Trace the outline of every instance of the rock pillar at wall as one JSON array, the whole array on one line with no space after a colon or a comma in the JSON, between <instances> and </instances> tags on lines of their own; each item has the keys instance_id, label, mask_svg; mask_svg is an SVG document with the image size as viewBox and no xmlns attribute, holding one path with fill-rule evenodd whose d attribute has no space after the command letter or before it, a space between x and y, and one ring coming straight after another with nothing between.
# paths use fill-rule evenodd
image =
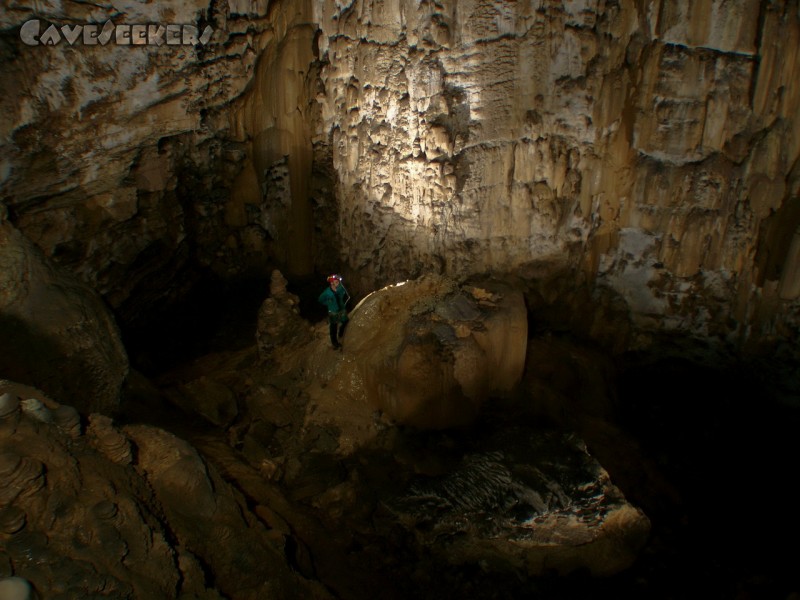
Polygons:
<instances>
[{"instance_id":1,"label":"rock pillar at wall","mask_svg":"<svg viewBox=\"0 0 800 600\"><path fill-rule=\"evenodd\" d=\"M232 200L241 195L248 202L264 204L266 228L274 241L277 262L284 267L289 276L303 276L313 272L312 244L313 223L309 194L313 156L309 121L311 108L309 98L315 75L315 42L316 28L311 22L311 4L309 0L296 3L284 2L272 7L270 17L273 27L269 32L271 37L257 64L252 85L230 117L235 138L246 142L249 150L245 169L234 184Z\"/></svg>"},{"instance_id":2,"label":"rock pillar at wall","mask_svg":"<svg viewBox=\"0 0 800 600\"><path fill-rule=\"evenodd\" d=\"M208 269L224 280L248 274L267 274L273 260L292 276L312 272L313 223L309 195L313 158L311 117L315 87L315 26L311 19L311 2L228 1L219 3L191 2L168 8L139 3L113 8L81 4L39 4L35 10L13 6L0 13L4 53L9 58L4 78L8 91L0 100L0 193L15 226L47 255L101 293L124 320L130 320L179 293L193 280L177 281L182 269ZM82 35L70 42L62 36L56 45L28 45L22 41L21 29L31 20L38 20L40 36L49 27L104 27L108 22L121 31L138 23L177 27L211 28L214 34L202 44L124 44L113 36L102 43L85 43Z\"/></svg>"},{"instance_id":3,"label":"rock pillar at wall","mask_svg":"<svg viewBox=\"0 0 800 600\"><path fill-rule=\"evenodd\" d=\"M800 309L792 281L797 268L791 238L799 221L769 228L765 221L798 202L797 163L800 154L799 79L800 15L797 2L655 0L612 2L593 0L561 3L488 0L428 2L358 0L348 3L323 3L318 10L324 93L320 98L323 131L328 133L338 185L340 235L352 280L364 289L434 270L457 276L486 271L519 274L564 272L622 300L638 332L674 331L732 342L785 336L800 323ZM759 264L770 264L770 274L759 273ZM775 229L784 242L773 248Z\"/></svg>"}]
</instances>

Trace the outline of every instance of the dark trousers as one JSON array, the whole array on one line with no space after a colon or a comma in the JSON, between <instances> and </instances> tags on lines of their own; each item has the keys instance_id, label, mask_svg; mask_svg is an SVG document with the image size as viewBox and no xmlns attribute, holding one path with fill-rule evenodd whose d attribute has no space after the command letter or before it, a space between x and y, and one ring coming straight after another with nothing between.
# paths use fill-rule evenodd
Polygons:
<instances>
[{"instance_id":1,"label":"dark trousers","mask_svg":"<svg viewBox=\"0 0 800 600\"><path fill-rule=\"evenodd\" d=\"M343 336L347 321L342 322L339 317L333 316L329 316L329 332L331 341L333 346L336 347L340 345L339 341Z\"/></svg>"}]
</instances>

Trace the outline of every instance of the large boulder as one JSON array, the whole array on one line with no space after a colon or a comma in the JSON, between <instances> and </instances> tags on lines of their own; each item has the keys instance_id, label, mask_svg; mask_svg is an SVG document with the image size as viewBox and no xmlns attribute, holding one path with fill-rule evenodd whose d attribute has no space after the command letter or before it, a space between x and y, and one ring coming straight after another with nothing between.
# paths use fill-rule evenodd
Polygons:
<instances>
[{"instance_id":1,"label":"large boulder","mask_svg":"<svg viewBox=\"0 0 800 600\"><path fill-rule=\"evenodd\" d=\"M396 422L424 428L443 428L465 425L473 420L483 402L493 395L508 395L520 380L524 369L527 339L527 314L522 294L498 283L482 287L460 286L450 280L436 276L426 277L385 288L366 297L354 310L345 343L346 352L355 354L355 365L364 383L370 402Z\"/></svg>"},{"instance_id":2,"label":"large boulder","mask_svg":"<svg viewBox=\"0 0 800 600\"><path fill-rule=\"evenodd\" d=\"M0 337L5 341L0 357L0 372L2 376L39 387L46 393L59 398L83 412L112 412L119 402L120 391L129 369L128 360L114 318L98 294L67 272L56 269L37 247L7 221L0 221Z\"/></svg>"},{"instance_id":3,"label":"large boulder","mask_svg":"<svg viewBox=\"0 0 800 600\"><path fill-rule=\"evenodd\" d=\"M370 443L387 423L406 425L423 430L440 430L465 427L473 422L486 401L512 395L524 372L527 338L527 313L522 294L501 282L484 282L479 285L460 284L446 277L427 275L421 278L386 287L367 296L351 311L341 353L329 347L327 322L317 323L311 343L274 354L273 371L284 378L294 377L308 395L304 427L318 426L338 433L338 453L346 455Z\"/></svg>"}]
</instances>

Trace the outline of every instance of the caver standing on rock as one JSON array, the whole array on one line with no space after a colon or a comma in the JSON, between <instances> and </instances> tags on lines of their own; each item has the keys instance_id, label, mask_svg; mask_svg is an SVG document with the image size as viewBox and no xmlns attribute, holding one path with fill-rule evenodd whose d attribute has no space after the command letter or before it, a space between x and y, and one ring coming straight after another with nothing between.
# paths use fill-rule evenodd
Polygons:
<instances>
[{"instance_id":1,"label":"caver standing on rock","mask_svg":"<svg viewBox=\"0 0 800 600\"><path fill-rule=\"evenodd\" d=\"M346 309L346 304L350 297L342 282L343 278L337 274L332 274L327 279L329 287L324 290L318 298L319 302L327 307L330 337L334 349L340 349L341 345L339 340L342 338L346 325L349 320Z\"/></svg>"}]
</instances>

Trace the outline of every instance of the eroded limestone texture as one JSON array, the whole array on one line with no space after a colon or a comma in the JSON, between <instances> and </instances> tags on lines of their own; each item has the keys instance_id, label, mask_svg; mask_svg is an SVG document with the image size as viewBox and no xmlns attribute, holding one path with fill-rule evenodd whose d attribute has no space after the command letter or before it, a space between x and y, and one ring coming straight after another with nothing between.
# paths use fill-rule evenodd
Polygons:
<instances>
[{"instance_id":1,"label":"eroded limestone texture","mask_svg":"<svg viewBox=\"0 0 800 600\"><path fill-rule=\"evenodd\" d=\"M793 234L800 222L791 207L797 203L800 139L797 53L800 27L796 2L721 1L707 2L505 2L501 0L427 3L362 1L320 6L321 50L327 61L321 71L323 131L328 132L341 210L337 222L352 277L367 287L431 270L452 273L499 271L529 275L533 269L565 270L578 286L583 276L593 289L607 288L622 296L638 331L680 331L734 342L794 335L798 322ZM630 341L645 346L647 336ZM571 302L571 291L558 301Z\"/></svg>"},{"instance_id":2,"label":"eroded limestone texture","mask_svg":"<svg viewBox=\"0 0 800 600\"><path fill-rule=\"evenodd\" d=\"M0 426L0 578L22 577L41 598L105 597L146 599L187 597L200 598L328 598L328 593L292 573L283 554L280 537L268 535L269 527L248 510L246 502L187 443L157 428L146 426L116 427L108 417L92 415L85 436L71 427L65 431L57 422L46 422L23 410L21 401L14 408L7 398L35 401L56 416L68 406L58 404L34 388L3 380L0 385L4 408ZM4 578L6 587L17 584Z\"/></svg>"},{"instance_id":3,"label":"eroded limestone texture","mask_svg":"<svg viewBox=\"0 0 800 600\"><path fill-rule=\"evenodd\" d=\"M209 269L225 279L247 273L266 276L273 261L291 277L329 269L343 270L356 289L368 290L431 271L457 276L487 271L511 273L529 280L565 272L570 279L558 301L585 312L607 291L621 298L636 334L618 343L646 348L653 332L677 332L737 345L790 339L798 331L798 154L800 150L798 49L800 26L796 1L720 0L698 3L680 0L550 2L489 0L427 2L358 0L347 2L272 2L187 3L174 10L129 2L112 15L102 6L40 4L40 17L54 21L186 22L215 28L211 43L197 47L26 47L16 38L29 11L12 6L2 14L9 94L2 99L2 193L13 222L49 256L76 272L129 321L189 284L175 279L189 266ZM580 286L589 290L588 299L574 300Z\"/></svg>"},{"instance_id":4,"label":"eroded limestone texture","mask_svg":"<svg viewBox=\"0 0 800 600\"><path fill-rule=\"evenodd\" d=\"M247 205L238 194L225 207L245 159L239 136L226 136L210 121L213 111L240 95L252 79L256 61L274 36L271 22L266 18L267 2L211 6L205 2L191 2L168 8L132 2L108 6L43 2L33 9L11 4L0 13L4 54L8 67L4 75L5 94L0 102L0 190L16 225L49 256L78 275L130 319L186 284L176 278L191 259L222 274L240 273L254 267L263 269L268 235L260 222L260 208L245 215ZM141 23L210 26L215 30L209 44L189 46L160 45L126 46L113 43L89 46L83 44L28 47L19 40L19 27L33 17L55 24L102 24L111 19L118 25Z\"/></svg>"}]
</instances>

